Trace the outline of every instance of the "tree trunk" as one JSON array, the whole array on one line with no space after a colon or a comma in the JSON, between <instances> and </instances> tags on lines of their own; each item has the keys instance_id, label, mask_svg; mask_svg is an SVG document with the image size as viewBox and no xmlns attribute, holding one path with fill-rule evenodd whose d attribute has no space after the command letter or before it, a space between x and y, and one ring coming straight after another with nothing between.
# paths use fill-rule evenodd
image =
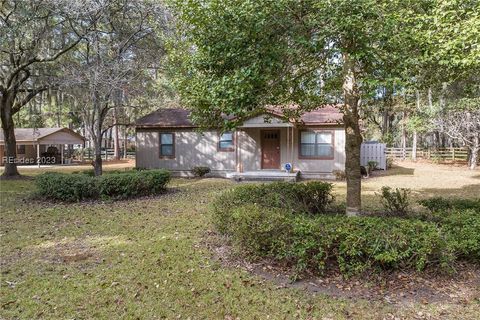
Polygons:
<instances>
[{"instance_id":1,"label":"tree trunk","mask_svg":"<svg viewBox=\"0 0 480 320\"><path fill-rule=\"evenodd\" d=\"M104 118L104 114L102 110L99 93L95 91L94 96L93 109L94 107L93 114L95 115L94 120L91 127L92 132L91 137L92 135L93 149L94 147L93 163L95 176L99 176L103 173L101 152L102 146L103 134L102 129ZM106 153L107 151L106 147L105 149Z\"/></svg>"},{"instance_id":2,"label":"tree trunk","mask_svg":"<svg viewBox=\"0 0 480 320\"><path fill-rule=\"evenodd\" d=\"M124 129L124 146L123 155L124 159L127 159L127 132L128 134L127 130L127 126L125 126Z\"/></svg>"},{"instance_id":3,"label":"tree trunk","mask_svg":"<svg viewBox=\"0 0 480 320\"><path fill-rule=\"evenodd\" d=\"M472 170L476 169L477 164L478 160L478 154L480 150L480 137L477 136L474 141L474 145L470 148L471 154L469 168Z\"/></svg>"},{"instance_id":4,"label":"tree trunk","mask_svg":"<svg viewBox=\"0 0 480 320\"><path fill-rule=\"evenodd\" d=\"M347 195L346 200L347 204L346 213L349 216L354 216L359 214L361 209L361 181L360 158L360 151L362 140L360 132L359 123L358 105L359 97L355 71L355 62L348 54L344 54L343 79L344 107L344 114L343 118L345 127L345 132L346 136L345 147L346 154L345 169L347 184Z\"/></svg>"},{"instance_id":5,"label":"tree trunk","mask_svg":"<svg viewBox=\"0 0 480 320\"><path fill-rule=\"evenodd\" d=\"M117 108L115 107L113 111L114 115L114 125L113 130L114 130L113 134L114 144L114 159L116 160L120 160L120 150L119 133L119 129L117 123L118 123L117 114Z\"/></svg>"},{"instance_id":6,"label":"tree trunk","mask_svg":"<svg viewBox=\"0 0 480 320\"><path fill-rule=\"evenodd\" d=\"M382 138L384 142L385 142L390 130L390 113L389 115L392 105L392 91L393 91L390 87L386 87L384 91L384 98L383 109L384 107L382 118Z\"/></svg>"},{"instance_id":7,"label":"tree trunk","mask_svg":"<svg viewBox=\"0 0 480 320\"><path fill-rule=\"evenodd\" d=\"M94 172L95 176L98 176L102 175L103 171L102 166L101 147L102 137L101 133L95 138L97 139L93 139L94 149L94 161L93 159Z\"/></svg>"},{"instance_id":8,"label":"tree trunk","mask_svg":"<svg viewBox=\"0 0 480 320\"><path fill-rule=\"evenodd\" d=\"M407 139L406 124L406 112L404 111L402 115L402 136L401 140L402 150L402 160L405 160L406 158L406 143Z\"/></svg>"},{"instance_id":9,"label":"tree trunk","mask_svg":"<svg viewBox=\"0 0 480 320\"><path fill-rule=\"evenodd\" d=\"M414 162L417 161L417 130L413 131L412 146L412 159Z\"/></svg>"},{"instance_id":10,"label":"tree trunk","mask_svg":"<svg viewBox=\"0 0 480 320\"><path fill-rule=\"evenodd\" d=\"M427 100L429 108L430 111L433 112L433 104L432 91L430 87L429 86L427 93ZM434 148L438 148L439 144L439 134L437 130L434 130L432 138L433 138L432 145Z\"/></svg>"},{"instance_id":11,"label":"tree trunk","mask_svg":"<svg viewBox=\"0 0 480 320\"><path fill-rule=\"evenodd\" d=\"M4 171L2 175L6 179L10 178L14 178L20 176L20 175L17 169L16 156L16 140L14 130L14 124L12 110L13 102L14 100L10 93L5 92L2 97L0 106L1 110L0 114L1 116L1 120L4 137L5 148Z\"/></svg>"}]
</instances>

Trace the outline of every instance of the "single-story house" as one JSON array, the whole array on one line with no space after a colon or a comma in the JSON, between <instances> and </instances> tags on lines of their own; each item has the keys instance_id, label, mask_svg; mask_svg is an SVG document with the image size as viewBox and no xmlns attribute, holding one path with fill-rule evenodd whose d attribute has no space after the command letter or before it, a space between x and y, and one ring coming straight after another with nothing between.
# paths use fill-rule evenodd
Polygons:
<instances>
[{"instance_id":1,"label":"single-story house","mask_svg":"<svg viewBox=\"0 0 480 320\"><path fill-rule=\"evenodd\" d=\"M136 166L143 168L165 168L180 176L190 176L192 168L199 166L209 167L211 171L209 175L241 179L256 177L261 179L288 178L334 178L334 170L345 170L345 133L342 122L342 113L335 106L326 106L303 114L300 119L286 121L280 108L268 108L265 114L247 119L233 132L220 132L215 130L201 131L191 122L188 109L160 109L139 119L136 123Z\"/></svg>"},{"instance_id":2,"label":"single-story house","mask_svg":"<svg viewBox=\"0 0 480 320\"><path fill-rule=\"evenodd\" d=\"M17 164L38 164L38 162L48 164L64 164L64 150L66 145L83 145L85 140L82 136L70 129L66 128L15 128L15 135L17 146ZM0 130L0 165L3 165L6 160L5 155L5 144L3 130Z\"/></svg>"}]
</instances>

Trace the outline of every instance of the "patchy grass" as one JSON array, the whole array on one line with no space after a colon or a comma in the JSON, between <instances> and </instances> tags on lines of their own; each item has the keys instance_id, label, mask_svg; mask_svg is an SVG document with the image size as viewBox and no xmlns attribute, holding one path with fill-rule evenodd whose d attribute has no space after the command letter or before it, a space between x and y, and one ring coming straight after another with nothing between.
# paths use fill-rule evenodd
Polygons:
<instances>
[{"instance_id":1,"label":"patchy grass","mask_svg":"<svg viewBox=\"0 0 480 320\"><path fill-rule=\"evenodd\" d=\"M473 319L478 317L479 300L472 300L461 303L414 303L396 305L383 301L327 296L298 288L285 288L238 268L224 266L212 258L212 253L203 243L211 228L208 205L219 192L233 185L230 181L218 179L191 180L177 179L170 184L175 190L161 196L128 201L75 204L52 204L31 201L28 197L34 182L26 180L1 181L1 202L0 233L1 257L0 318L81 318L134 318L147 319L164 318L199 319L226 318L263 319L292 318L347 319L432 318ZM379 206L374 194L383 185L413 188L415 198L424 198L433 195L456 195L475 198L480 187L479 174L462 169L422 168L401 164L412 169L395 175L395 169L382 176L364 180L364 204L368 209ZM337 198L342 199L345 188L345 183L336 183ZM25 174L37 174L37 169L20 170ZM79 170L73 166L62 170Z\"/></svg>"}]
</instances>

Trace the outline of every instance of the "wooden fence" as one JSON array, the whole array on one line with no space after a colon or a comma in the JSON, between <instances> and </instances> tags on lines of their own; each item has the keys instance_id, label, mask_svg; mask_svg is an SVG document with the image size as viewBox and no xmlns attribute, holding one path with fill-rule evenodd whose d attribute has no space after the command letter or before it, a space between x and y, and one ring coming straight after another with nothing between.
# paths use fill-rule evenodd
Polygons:
<instances>
[{"instance_id":1,"label":"wooden fence","mask_svg":"<svg viewBox=\"0 0 480 320\"><path fill-rule=\"evenodd\" d=\"M422 149L418 148L417 151L417 158L445 161L445 160L458 161L467 161L468 159L469 152L467 148L449 148L427 149ZM386 148L386 153L387 157L397 159L412 159L412 148Z\"/></svg>"}]
</instances>

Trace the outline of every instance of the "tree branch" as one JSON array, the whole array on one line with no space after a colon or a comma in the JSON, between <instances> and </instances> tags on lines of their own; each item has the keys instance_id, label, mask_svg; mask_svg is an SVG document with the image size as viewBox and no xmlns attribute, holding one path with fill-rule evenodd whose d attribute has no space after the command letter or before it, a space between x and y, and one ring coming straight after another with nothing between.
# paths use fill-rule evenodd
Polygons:
<instances>
[{"instance_id":1,"label":"tree branch","mask_svg":"<svg viewBox=\"0 0 480 320\"><path fill-rule=\"evenodd\" d=\"M16 102L12 108L12 115L17 113L20 109L39 93L43 91L47 90L48 87L44 87L33 90L29 94L20 101Z\"/></svg>"}]
</instances>

